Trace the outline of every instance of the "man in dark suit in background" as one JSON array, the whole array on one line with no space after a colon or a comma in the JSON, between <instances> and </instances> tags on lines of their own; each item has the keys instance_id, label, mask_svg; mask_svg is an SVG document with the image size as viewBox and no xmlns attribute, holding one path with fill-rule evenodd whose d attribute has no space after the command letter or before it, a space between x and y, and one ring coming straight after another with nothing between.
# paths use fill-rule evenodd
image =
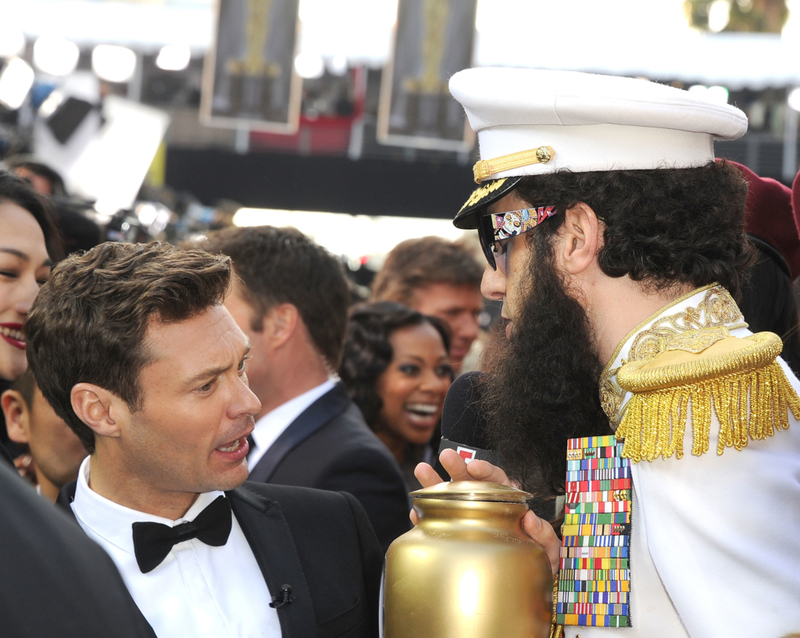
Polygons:
<instances>
[{"instance_id":1,"label":"man in dark suit in background","mask_svg":"<svg viewBox=\"0 0 800 638\"><path fill-rule=\"evenodd\" d=\"M251 387L262 403L253 435L253 445L248 461L250 480L350 492L362 503L384 552L392 540L409 529L409 505L402 473L394 458L366 424L335 374L340 362L347 322L349 290L342 266L336 258L295 229L264 226L252 228L231 228L211 234L203 247L210 252L220 252L232 258L236 278L225 304L242 331L250 338L253 348L248 375Z\"/></svg>"},{"instance_id":2,"label":"man in dark suit in background","mask_svg":"<svg viewBox=\"0 0 800 638\"><path fill-rule=\"evenodd\" d=\"M159 637L340 636L372 638L377 635L378 590L383 557L362 507L348 494L246 483L248 440L261 405L247 385L246 366L251 345L222 303L231 281L230 259L197 250L187 251L156 243L145 245L107 243L62 262L42 289L25 323L30 366L46 399L78 435L90 454L80 468L78 481L64 487L59 502L114 560L136 605Z\"/></svg>"}]
</instances>

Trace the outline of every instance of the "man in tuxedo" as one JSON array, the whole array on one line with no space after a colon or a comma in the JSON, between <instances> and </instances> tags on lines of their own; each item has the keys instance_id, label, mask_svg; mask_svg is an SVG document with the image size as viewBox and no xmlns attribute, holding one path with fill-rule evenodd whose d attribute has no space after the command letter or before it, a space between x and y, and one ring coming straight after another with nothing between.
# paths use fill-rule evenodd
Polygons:
<instances>
[{"instance_id":1,"label":"man in tuxedo","mask_svg":"<svg viewBox=\"0 0 800 638\"><path fill-rule=\"evenodd\" d=\"M92 539L98 542L114 560L138 608L158 636L376 636L381 552L362 507L351 495L246 483L248 441L260 403L247 385L246 367L251 345L222 304L232 274L229 259L197 250L186 251L156 243L144 245L106 243L62 262L44 286L25 324L30 364L45 397L79 437L90 454L80 468L78 481L63 488L60 501Z\"/></svg>"},{"instance_id":2,"label":"man in tuxedo","mask_svg":"<svg viewBox=\"0 0 800 638\"><path fill-rule=\"evenodd\" d=\"M337 377L346 328L349 290L342 266L336 258L295 229L266 227L232 228L213 233L203 247L209 251L230 256L236 277L224 304L253 345L248 373L251 388L261 402L248 461L250 480L350 492L362 503L384 551L395 538L409 529L409 504L401 470L389 451L372 432Z\"/></svg>"}]
</instances>

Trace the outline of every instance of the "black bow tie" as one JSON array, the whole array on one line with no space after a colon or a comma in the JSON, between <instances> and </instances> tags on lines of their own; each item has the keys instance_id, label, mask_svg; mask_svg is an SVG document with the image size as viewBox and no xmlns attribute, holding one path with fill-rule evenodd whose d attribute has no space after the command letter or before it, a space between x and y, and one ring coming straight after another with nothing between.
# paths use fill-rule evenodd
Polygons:
<instances>
[{"instance_id":1,"label":"black bow tie","mask_svg":"<svg viewBox=\"0 0 800 638\"><path fill-rule=\"evenodd\" d=\"M195 538L211 546L221 546L226 544L232 527L231 512L228 500L223 496L219 496L198 515L194 521L183 523L173 527L158 523L146 522L138 522L132 524L134 548L136 559L142 573L148 573L157 567L167 556L175 544Z\"/></svg>"}]
</instances>

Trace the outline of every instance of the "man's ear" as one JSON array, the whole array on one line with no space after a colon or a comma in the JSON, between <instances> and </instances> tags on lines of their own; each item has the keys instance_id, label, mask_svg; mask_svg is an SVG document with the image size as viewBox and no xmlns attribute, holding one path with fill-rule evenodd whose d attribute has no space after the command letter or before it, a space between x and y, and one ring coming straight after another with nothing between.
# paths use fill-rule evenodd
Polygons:
<instances>
[{"instance_id":1,"label":"man's ear","mask_svg":"<svg viewBox=\"0 0 800 638\"><path fill-rule=\"evenodd\" d=\"M30 423L30 411L28 406L21 394L15 390L6 390L2 395L0 402L5 417L7 430L9 439L17 443L28 444L30 440L30 435L29 431Z\"/></svg>"},{"instance_id":2,"label":"man's ear","mask_svg":"<svg viewBox=\"0 0 800 638\"><path fill-rule=\"evenodd\" d=\"M109 391L94 384L86 383L77 383L71 391L71 402L73 410L80 419L99 436L119 437L121 420L128 411L127 406L121 398Z\"/></svg>"},{"instance_id":3,"label":"man's ear","mask_svg":"<svg viewBox=\"0 0 800 638\"><path fill-rule=\"evenodd\" d=\"M602 246L602 226L593 209L583 202L579 203L565 211L565 220L559 232L560 241L557 250L557 257L567 273L574 275L581 273L595 262L597 254Z\"/></svg>"},{"instance_id":4,"label":"man's ear","mask_svg":"<svg viewBox=\"0 0 800 638\"><path fill-rule=\"evenodd\" d=\"M276 306L269 311L265 316L263 320L262 327L263 334L268 338L273 348L278 348L284 345L293 335L297 329L298 323L300 319L298 309L292 304L288 303L284 303Z\"/></svg>"}]
</instances>

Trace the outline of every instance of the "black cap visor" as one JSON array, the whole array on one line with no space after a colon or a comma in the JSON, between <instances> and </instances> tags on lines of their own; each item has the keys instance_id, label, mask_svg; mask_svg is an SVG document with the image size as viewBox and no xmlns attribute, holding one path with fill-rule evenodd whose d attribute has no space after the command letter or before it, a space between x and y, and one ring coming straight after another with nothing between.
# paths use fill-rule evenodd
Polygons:
<instances>
[{"instance_id":1,"label":"black cap visor","mask_svg":"<svg viewBox=\"0 0 800 638\"><path fill-rule=\"evenodd\" d=\"M485 211L486 206L502 197L514 189L521 178L520 176L484 181L476 188L454 218L454 225L461 229L479 229L479 218Z\"/></svg>"}]
</instances>

